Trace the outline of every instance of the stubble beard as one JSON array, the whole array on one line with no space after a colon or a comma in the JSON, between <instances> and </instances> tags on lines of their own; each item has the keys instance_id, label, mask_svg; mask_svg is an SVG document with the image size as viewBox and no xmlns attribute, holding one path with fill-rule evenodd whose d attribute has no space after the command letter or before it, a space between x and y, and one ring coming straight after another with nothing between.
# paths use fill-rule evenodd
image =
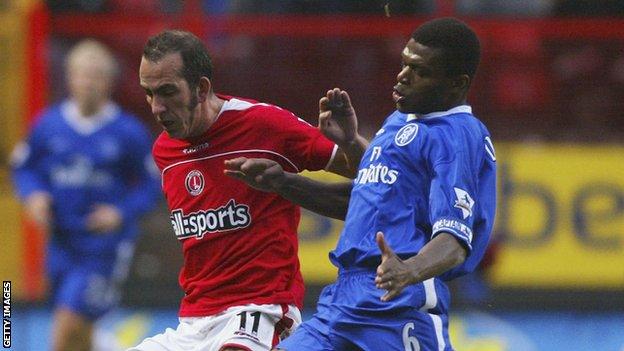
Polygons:
<instances>
[{"instance_id":1,"label":"stubble beard","mask_svg":"<svg viewBox=\"0 0 624 351\"><path fill-rule=\"evenodd\" d=\"M187 109L190 115L188 128L188 132L187 136L196 136L196 131L195 129L201 126L195 121L201 117L194 114L196 108L199 103L197 95L192 95L188 106L187 105Z\"/></svg>"}]
</instances>

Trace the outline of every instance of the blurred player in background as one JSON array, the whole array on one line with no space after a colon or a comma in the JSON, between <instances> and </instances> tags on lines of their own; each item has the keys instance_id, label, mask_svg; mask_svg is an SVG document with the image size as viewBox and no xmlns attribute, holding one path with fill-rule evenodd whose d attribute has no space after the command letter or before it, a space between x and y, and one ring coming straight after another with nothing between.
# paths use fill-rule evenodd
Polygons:
<instances>
[{"instance_id":1,"label":"blurred player in background","mask_svg":"<svg viewBox=\"0 0 624 351\"><path fill-rule=\"evenodd\" d=\"M215 93L211 60L203 43L191 33L180 31L165 31L147 40L140 66L140 81L154 116L164 130L156 140L153 150L154 158L162 174L162 186L169 205L174 233L182 246L184 262L179 281L185 295L181 302L178 327L147 339L130 350L269 350L276 345L280 337L300 323L304 288L297 255L298 247L296 232L300 216L299 208L278 195L261 192L224 175L224 159L239 156L269 158L291 172L326 169L346 176L355 176L355 164L347 160L359 160L364 148L364 139L356 139L346 149L339 149L318 130L288 111L273 105ZM343 126L346 131L353 124Z\"/></svg>"},{"instance_id":2,"label":"blurred player in background","mask_svg":"<svg viewBox=\"0 0 624 351\"><path fill-rule=\"evenodd\" d=\"M339 270L337 282L324 289L318 302L317 313L291 336L279 344L279 349L292 351L323 350L451 350L448 333L449 292L444 282L474 270L484 254L494 222L495 204L495 154L488 130L473 114L465 100L480 59L480 46L477 36L468 26L458 20L448 18L430 21L417 28L401 54L402 64L392 95L398 110L389 116L364 153L357 177L353 183L330 186L285 172L280 165L270 160L238 158L227 162L228 174L258 188L271 190L309 209L324 208L323 214L347 219L338 243L330 258ZM327 120L353 121L355 114L346 91L335 90L321 100L320 126L325 135L340 145L345 142L339 134L326 130Z\"/></svg>"},{"instance_id":3,"label":"blurred player in background","mask_svg":"<svg viewBox=\"0 0 624 351\"><path fill-rule=\"evenodd\" d=\"M54 308L52 350L91 350L94 322L118 303L121 285L127 274L138 232L139 217L151 208L158 197L158 175L150 155L151 138L147 130L137 119L125 112L110 99L118 67L108 47L88 38L73 47L66 58L66 76L70 98L45 110L35 124L25 142L17 146L13 154L13 175L15 187L29 217L48 235L47 270Z\"/></svg>"}]
</instances>

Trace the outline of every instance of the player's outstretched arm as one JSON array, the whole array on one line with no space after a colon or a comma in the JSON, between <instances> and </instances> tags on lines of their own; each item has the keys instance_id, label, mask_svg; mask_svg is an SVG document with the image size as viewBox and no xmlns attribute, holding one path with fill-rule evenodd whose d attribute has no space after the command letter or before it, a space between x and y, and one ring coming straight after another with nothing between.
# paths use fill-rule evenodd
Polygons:
<instances>
[{"instance_id":1,"label":"player's outstretched arm","mask_svg":"<svg viewBox=\"0 0 624 351\"><path fill-rule=\"evenodd\" d=\"M277 193L288 200L309 210L324 216L344 220L346 214L352 186L351 182L343 183L322 183L293 173L285 172L277 162L266 159L250 159L242 157L225 161L225 168L224 173L229 176L241 180L257 190Z\"/></svg>"},{"instance_id":2,"label":"player's outstretched arm","mask_svg":"<svg viewBox=\"0 0 624 351\"><path fill-rule=\"evenodd\" d=\"M383 301L388 301L396 297L407 285L416 284L441 274L464 262L467 254L466 250L462 244L452 235L443 232L437 235L429 242L424 246L418 254L405 260L401 260L387 243L382 232L378 232L376 240L382 254L382 261L377 269L375 281L377 288L387 290L387 293L380 299Z\"/></svg>"},{"instance_id":3,"label":"player's outstretched arm","mask_svg":"<svg viewBox=\"0 0 624 351\"><path fill-rule=\"evenodd\" d=\"M338 152L328 170L351 178L355 178L360 160L368 144L367 140L359 135L357 117L347 92L338 88L334 88L326 93L326 96L322 97L319 102L319 129L326 137L336 143L339 147Z\"/></svg>"}]
</instances>

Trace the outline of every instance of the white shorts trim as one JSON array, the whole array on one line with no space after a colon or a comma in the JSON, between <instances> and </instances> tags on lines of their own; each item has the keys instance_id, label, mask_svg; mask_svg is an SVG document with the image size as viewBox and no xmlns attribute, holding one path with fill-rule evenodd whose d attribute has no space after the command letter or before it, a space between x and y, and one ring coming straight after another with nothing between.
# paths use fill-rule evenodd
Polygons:
<instances>
[{"instance_id":1,"label":"white shorts trim","mask_svg":"<svg viewBox=\"0 0 624 351\"><path fill-rule=\"evenodd\" d=\"M183 317L179 318L180 323L176 329L167 328L164 333L148 338L135 347L129 349L126 351L219 351L225 346L233 346L252 351L264 351L271 350L280 340L282 336L290 334L301 322L301 314L298 308L292 305L282 305L272 304L262 305L250 304L248 305L230 307L225 311L215 315L203 317Z\"/></svg>"}]
</instances>

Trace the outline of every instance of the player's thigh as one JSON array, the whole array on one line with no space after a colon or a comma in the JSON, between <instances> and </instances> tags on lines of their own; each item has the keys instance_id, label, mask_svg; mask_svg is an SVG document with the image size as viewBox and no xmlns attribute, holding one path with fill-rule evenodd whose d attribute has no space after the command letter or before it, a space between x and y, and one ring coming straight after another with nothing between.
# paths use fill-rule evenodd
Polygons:
<instances>
[{"instance_id":1,"label":"player's thigh","mask_svg":"<svg viewBox=\"0 0 624 351\"><path fill-rule=\"evenodd\" d=\"M448 331L448 316L444 314L429 313L422 311L415 311L410 318L403 319L400 327L402 344L404 348L397 348L400 350L441 351L439 350L449 351L453 350L451 346Z\"/></svg>"},{"instance_id":2,"label":"player's thigh","mask_svg":"<svg viewBox=\"0 0 624 351\"><path fill-rule=\"evenodd\" d=\"M52 342L52 350L91 350L93 330L93 322L81 315L61 306L54 311L53 319Z\"/></svg>"},{"instance_id":3,"label":"player's thigh","mask_svg":"<svg viewBox=\"0 0 624 351\"><path fill-rule=\"evenodd\" d=\"M383 316L378 315L367 317L360 314L356 320L345 319L335 322L330 340L335 349L351 349L369 351L383 350L388 351L429 351L452 350L448 337L448 321L446 316L426 313L417 310L412 313L401 313Z\"/></svg>"},{"instance_id":4,"label":"player's thigh","mask_svg":"<svg viewBox=\"0 0 624 351\"><path fill-rule=\"evenodd\" d=\"M315 317L303 323L296 329L294 333L279 343L275 349L283 351L332 351L334 350L333 346L329 343L328 332L329 330L325 323Z\"/></svg>"},{"instance_id":5,"label":"player's thigh","mask_svg":"<svg viewBox=\"0 0 624 351\"><path fill-rule=\"evenodd\" d=\"M332 304L336 288L336 284L332 284L325 287L320 294L317 304L317 310L313 317L304 322L294 333L279 343L276 349L288 351L323 351L336 350L332 346L329 340L331 329L330 325L338 313L333 309Z\"/></svg>"}]
</instances>

